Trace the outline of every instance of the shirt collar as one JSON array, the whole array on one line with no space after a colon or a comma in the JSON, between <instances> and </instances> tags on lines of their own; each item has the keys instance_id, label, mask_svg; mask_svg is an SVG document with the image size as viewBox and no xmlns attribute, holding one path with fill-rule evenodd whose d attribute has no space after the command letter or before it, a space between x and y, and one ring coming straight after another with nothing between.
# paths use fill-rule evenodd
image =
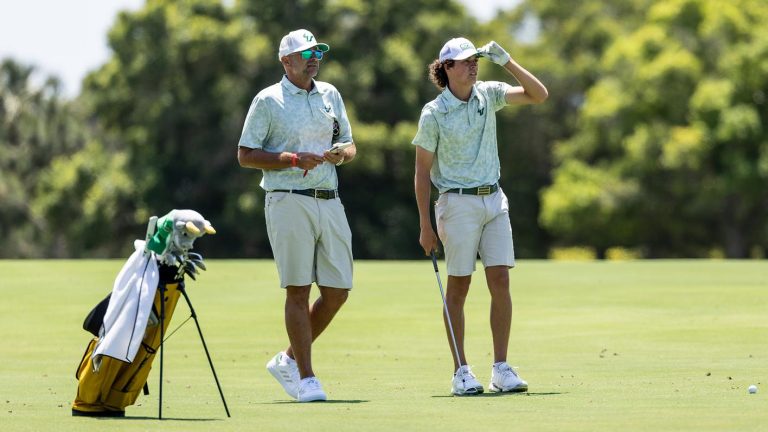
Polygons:
<instances>
[{"instance_id":1,"label":"shirt collar","mask_svg":"<svg viewBox=\"0 0 768 432\"><path fill-rule=\"evenodd\" d=\"M317 92L317 86L314 79L312 79L312 89L308 92L305 90L294 85L287 77L287 75L283 75L281 82L281 85L292 94L301 94L302 92L312 94Z\"/></svg>"},{"instance_id":2,"label":"shirt collar","mask_svg":"<svg viewBox=\"0 0 768 432\"><path fill-rule=\"evenodd\" d=\"M469 99L466 102L459 99L452 93L447 86L439 96L439 105L442 112L446 113L451 111L457 108L463 104L470 102L474 98L479 99L477 94L476 85L473 85Z\"/></svg>"}]
</instances>

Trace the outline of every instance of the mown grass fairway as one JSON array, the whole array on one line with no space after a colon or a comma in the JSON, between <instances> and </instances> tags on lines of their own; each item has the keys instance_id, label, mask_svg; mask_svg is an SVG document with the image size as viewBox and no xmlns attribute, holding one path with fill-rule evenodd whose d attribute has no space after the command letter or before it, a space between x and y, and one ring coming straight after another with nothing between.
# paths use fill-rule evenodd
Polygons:
<instances>
[{"instance_id":1,"label":"mown grass fairway","mask_svg":"<svg viewBox=\"0 0 768 432\"><path fill-rule=\"evenodd\" d=\"M0 261L0 359L0 431L15 431L449 431L454 430L533 431L763 431L768 429L768 261L519 262L512 274L514 312L510 362L530 384L530 394L457 398L449 396L452 365L440 315L442 306L431 263L426 259L416 262L357 262L355 277L356 286L347 305L314 347L315 369L330 398L329 403L293 404L263 367L267 361L287 344L283 321L283 297L272 261L207 261L208 271L187 284L233 417L226 417L193 322L186 323L165 345L164 422L157 422L157 359L149 382L151 395L139 397L138 405L127 408L127 419L102 420L70 417L70 407L78 385L73 375L90 336L80 327L85 314L109 291L123 261ZM475 275L467 306L468 357L483 385L488 383L492 358L488 313L489 298L481 271ZM182 300L170 325L173 329L190 314ZM760 392L750 396L748 385L757 384Z\"/></svg>"}]
</instances>

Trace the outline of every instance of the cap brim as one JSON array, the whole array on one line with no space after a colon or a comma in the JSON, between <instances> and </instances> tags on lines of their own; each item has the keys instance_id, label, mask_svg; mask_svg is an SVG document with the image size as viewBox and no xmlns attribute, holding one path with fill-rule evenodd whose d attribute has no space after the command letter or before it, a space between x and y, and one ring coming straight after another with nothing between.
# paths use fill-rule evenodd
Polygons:
<instances>
[{"instance_id":1,"label":"cap brim","mask_svg":"<svg viewBox=\"0 0 768 432\"><path fill-rule=\"evenodd\" d=\"M322 43L308 43L304 45L303 45L292 52L293 53L304 51L311 48L316 47L320 50L320 51L325 52L329 51L330 48L328 44Z\"/></svg>"},{"instance_id":2,"label":"cap brim","mask_svg":"<svg viewBox=\"0 0 768 432\"><path fill-rule=\"evenodd\" d=\"M453 60L463 60L467 59L471 57L480 55L480 52L476 49L468 49L463 51L454 57Z\"/></svg>"}]
</instances>

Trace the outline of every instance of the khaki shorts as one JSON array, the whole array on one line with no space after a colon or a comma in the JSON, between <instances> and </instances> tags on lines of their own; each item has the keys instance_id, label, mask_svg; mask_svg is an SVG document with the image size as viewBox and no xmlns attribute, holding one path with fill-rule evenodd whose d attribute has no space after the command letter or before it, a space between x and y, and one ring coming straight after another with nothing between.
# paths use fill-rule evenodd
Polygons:
<instances>
[{"instance_id":1,"label":"khaki shorts","mask_svg":"<svg viewBox=\"0 0 768 432\"><path fill-rule=\"evenodd\" d=\"M347 289L352 289L353 261L351 245L351 231L348 224L343 206L339 198L326 200L285 192L268 192L265 199L265 212L268 235L279 274L281 287L310 285L314 282L320 286Z\"/></svg>"},{"instance_id":2,"label":"khaki shorts","mask_svg":"<svg viewBox=\"0 0 768 432\"><path fill-rule=\"evenodd\" d=\"M481 196L452 193L442 193L435 206L435 212L438 234L444 246L448 274L452 276L467 276L474 272L478 254L485 267L496 266L514 267L515 263L512 233L509 215L508 199L500 188L498 191L490 195Z\"/></svg>"}]
</instances>

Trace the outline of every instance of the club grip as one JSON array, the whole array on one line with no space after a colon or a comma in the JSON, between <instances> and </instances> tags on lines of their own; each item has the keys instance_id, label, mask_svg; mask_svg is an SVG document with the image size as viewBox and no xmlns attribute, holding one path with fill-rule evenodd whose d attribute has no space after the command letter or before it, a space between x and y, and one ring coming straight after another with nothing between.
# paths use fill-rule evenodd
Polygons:
<instances>
[{"instance_id":1,"label":"club grip","mask_svg":"<svg viewBox=\"0 0 768 432\"><path fill-rule=\"evenodd\" d=\"M438 268L437 260L434 249L433 251L429 252L431 253L431 258L433 263L434 269L436 273L439 271Z\"/></svg>"}]
</instances>

